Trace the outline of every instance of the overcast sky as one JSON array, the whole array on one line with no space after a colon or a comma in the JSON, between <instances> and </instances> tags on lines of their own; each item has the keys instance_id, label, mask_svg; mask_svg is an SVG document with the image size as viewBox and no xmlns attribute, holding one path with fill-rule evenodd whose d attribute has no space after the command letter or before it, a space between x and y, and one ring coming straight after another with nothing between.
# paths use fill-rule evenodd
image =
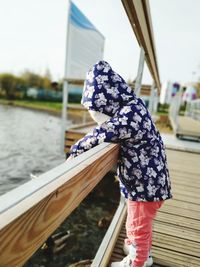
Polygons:
<instances>
[{"instance_id":1,"label":"overcast sky","mask_svg":"<svg viewBox=\"0 0 200 267\"><path fill-rule=\"evenodd\" d=\"M45 69L49 68L54 79L62 78L64 73L66 34L65 35L67 13L66 6L66 0L0 0L0 72L10 72L18 74L26 68L39 73L44 73ZM199 71L200 59L200 15L199 17L200 4L200 0L150 0L158 62L161 80L163 82L170 80L182 82L186 82L195 78L194 71ZM127 79L132 79L136 76L139 57L139 48L120 0L74 0L74 2L91 21L102 33L106 38L104 59L108 61L113 67L118 72ZM146 67L143 81L146 83L151 83L151 78Z\"/></svg>"}]
</instances>

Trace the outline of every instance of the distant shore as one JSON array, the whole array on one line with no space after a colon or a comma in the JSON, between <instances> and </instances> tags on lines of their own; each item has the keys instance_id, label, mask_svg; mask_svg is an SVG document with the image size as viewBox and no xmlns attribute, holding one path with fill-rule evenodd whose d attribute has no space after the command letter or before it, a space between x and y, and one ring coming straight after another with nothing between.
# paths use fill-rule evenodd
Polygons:
<instances>
[{"instance_id":1,"label":"distant shore","mask_svg":"<svg viewBox=\"0 0 200 267\"><path fill-rule=\"evenodd\" d=\"M62 103L52 102L41 101L17 100L10 100L0 99L0 104L5 105L23 108L41 112L45 112L52 115L59 117L61 117L62 107ZM69 110L69 119L73 119L75 124L76 123L81 123L84 109L83 109L82 105L76 103L68 104ZM156 116L159 116L159 118L156 122L156 125L160 132L168 133L172 133L173 132L168 118L168 114L157 113ZM86 113L87 121L91 120L90 116Z\"/></svg>"},{"instance_id":2,"label":"distant shore","mask_svg":"<svg viewBox=\"0 0 200 267\"><path fill-rule=\"evenodd\" d=\"M29 109L37 111L46 112L56 116L61 116L61 114L62 104L60 103L42 102L36 101L38 102L32 101L16 100L12 100L0 99L0 104L10 106L19 107L27 109Z\"/></svg>"},{"instance_id":3,"label":"distant shore","mask_svg":"<svg viewBox=\"0 0 200 267\"><path fill-rule=\"evenodd\" d=\"M20 100L14 100L0 99L0 104L10 106L19 107L27 109L29 109L37 111L46 112L53 115L57 116L61 116L62 108L62 103L53 102L41 101ZM69 109L70 108L76 109L81 109L81 105L79 104L75 104L75 103L73 104L68 104Z\"/></svg>"},{"instance_id":4,"label":"distant shore","mask_svg":"<svg viewBox=\"0 0 200 267\"><path fill-rule=\"evenodd\" d=\"M0 105L2 105L16 107L32 110L38 112L44 112L54 116L59 117L61 118L62 108L62 103L54 102L40 101L20 100L12 100L0 99ZM69 105L68 103L68 120L69 120L74 124L79 124L83 123L83 121L87 122L91 121L91 118L89 114L86 110L81 104L74 103L70 103Z\"/></svg>"}]
</instances>

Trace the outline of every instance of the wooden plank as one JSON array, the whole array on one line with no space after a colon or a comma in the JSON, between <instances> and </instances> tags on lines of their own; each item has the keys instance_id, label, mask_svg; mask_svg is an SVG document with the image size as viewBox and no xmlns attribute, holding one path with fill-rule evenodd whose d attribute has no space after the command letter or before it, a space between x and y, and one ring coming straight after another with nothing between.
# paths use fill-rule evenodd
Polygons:
<instances>
[{"instance_id":1,"label":"wooden plank","mask_svg":"<svg viewBox=\"0 0 200 267\"><path fill-rule=\"evenodd\" d=\"M179 208L181 207L172 206L174 205L169 205L169 206L165 204L166 205L163 205L161 212L164 212L168 214L176 214L182 218L187 218L194 219L200 221L200 207L198 204L197 207L198 207L197 212L194 212L194 210L186 209L182 208L184 207Z\"/></svg>"},{"instance_id":2,"label":"wooden plank","mask_svg":"<svg viewBox=\"0 0 200 267\"><path fill-rule=\"evenodd\" d=\"M190 179L190 176L191 176L191 179L196 176L199 174L199 167L195 167L195 165L192 169L189 164L191 163L187 163L188 167L186 171L183 166L182 168L180 164L178 164L174 163L172 168L171 169L173 170L171 171L176 170L180 169L179 174L183 174L184 172L188 177L186 178L189 179ZM189 176L187 175L191 175Z\"/></svg>"},{"instance_id":3,"label":"wooden plank","mask_svg":"<svg viewBox=\"0 0 200 267\"><path fill-rule=\"evenodd\" d=\"M184 194L174 193L173 195L173 199L177 200L182 201L193 204L194 202L198 204L199 206L200 204L200 200L198 199L191 199L191 196L185 196Z\"/></svg>"},{"instance_id":4,"label":"wooden plank","mask_svg":"<svg viewBox=\"0 0 200 267\"><path fill-rule=\"evenodd\" d=\"M173 250L168 250L154 246L153 251L153 256L156 263L167 267L199 267L200 262L198 258L185 254L172 251Z\"/></svg>"},{"instance_id":5,"label":"wooden plank","mask_svg":"<svg viewBox=\"0 0 200 267\"><path fill-rule=\"evenodd\" d=\"M192 188L198 188L200 187L200 183L198 182L200 182L197 175L196 176L195 174L196 178L189 174L190 178L189 177L185 177L181 175L180 176L178 175L172 174L170 171L171 180L172 184L176 186L176 185L179 186L179 185L183 187L184 185L186 189L187 187ZM174 178L175 175L175 180Z\"/></svg>"},{"instance_id":6,"label":"wooden plank","mask_svg":"<svg viewBox=\"0 0 200 267\"><path fill-rule=\"evenodd\" d=\"M183 200L183 201L178 200L174 198L172 199L174 200L171 200L165 201L165 204L163 208L166 206L172 207L170 206L176 207L180 209L185 209L190 210L196 212L200 212L200 206L196 203L189 203Z\"/></svg>"},{"instance_id":7,"label":"wooden plank","mask_svg":"<svg viewBox=\"0 0 200 267\"><path fill-rule=\"evenodd\" d=\"M154 225L154 232L156 232L164 234L173 236L178 238L182 238L188 240L194 241L198 243L200 239L200 231L195 229L189 229L187 228L174 225L173 225L155 220L156 223Z\"/></svg>"},{"instance_id":8,"label":"wooden plank","mask_svg":"<svg viewBox=\"0 0 200 267\"><path fill-rule=\"evenodd\" d=\"M170 174L172 185L173 183L175 184L179 184L181 186L182 183L186 184L188 187L193 188L197 186L198 188L200 180L198 178L198 174L194 173L193 174L190 172L184 172L184 174L180 172L177 174L171 171L170 170ZM186 186L185 188L187 188Z\"/></svg>"},{"instance_id":9,"label":"wooden plank","mask_svg":"<svg viewBox=\"0 0 200 267\"><path fill-rule=\"evenodd\" d=\"M185 200L186 198L193 203L195 202L198 203L200 202L200 196L198 192L194 190L194 192L191 191L193 190L187 190L186 188L182 187L180 188L174 187L173 191L173 195L177 197L178 196L183 196L181 195L185 196Z\"/></svg>"},{"instance_id":10,"label":"wooden plank","mask_svg":"<svg viewBox=\"0 0 200 267\"><path fill-rule=\"evenodd\" d=\"M198 181L199 180L195 180L195 183L191 183L191 180L187 178L185 179L182 178L182 177L178 177L180 178L176 180L172 180L172 184L175 186L179 186L187 188L189 190L195 189L198 190L200 189L200 180ZM170 176L173 178L173 175Z\"/></svg>"},{"instance_id":11,"label":"wooden plank","mask_svg":"<svg viewBox=\"0 0 200 267\"><path fill-rule=\"evenodd\" d=\"M186 187L188 191L190 191L194 190L194 192L199 192L198 190L200 189L200 185L198 182L196 185L196 181L193 183L192 183L188 180L183 180L179 179L181 180L176 180L172 181L172 185L181 189L181 190L185 190Z\"/></svg>"},{"instance_id":12,"label":"wooden plank","mask_svg":"<svg viewBox=\"0 0 200 267\"><path fill-rule=\"evenodd\" d=\"M184 160L184 159L180 154L180 158L181 162L176 162L176 159L173 159L173 168L171 168L177 170L177 168L175 167L180 166L180 164L182 165L182 169L179 171L183 172L183 170L188 171L186 172L190 172L190 170L192 170L190 166L192 166L189 164L193 164L193 167L195 167L194 163L197 162L198 164L200 155L198 154L196 158L192 157L191 158L190 160L188 157L188 160ZM194 170L199 170L199 166L195 166L197 167L193 170L196 171Z\"/></svg>"},{"instance_id":13,"label":"wooden plank","mask_svg":"<svg viewBox=\"0 0 200 267\"><path fill-rule=\"evenodd\" d=\"M183 158L179 158L181 159L181 162L176 162L175 158L172 166L172 170L176 170L176 171L178 170L178 166L181 167L179 166L183 167L179 170L181 174L185 172L193 174L198 174L199 169L200 169L198 165L196 166L195 165L196 162L198 164L200 155L198 155L198 157L195 162L195 158L194 158L190 160L189 159L188 157L188 161L184 161L184 159ZM193 165L193 168L191 168L191 165ZM169 163L170 165L170 162Z\"/></svg>"},{"instance_id":14,"label":"wooden plank","mask_svg":"<svg viewBox=\"0 0 200 267\"><path fill-rule=\"evenodd\" d=\"M0 199L0 267L14 267L23 265L30 256L45 242L48 237L63 221L79 204L91 191L102 178L113 166L117 162L118 154L118 146L114 144L103 143L87 152L72 160L57 167L51 171L43 175L38 179L31 181L24 185L4 195Z\"/></svg>"},{"instance_id":15,"label":"wooden plank","mask_svg":"<svg viewBox=\"0 0 200 267\"><path fill-rule=\"evenodd\" d=\"M197 188L198 191L199 186L199 182L198 175L195 175L194 178L190 172L188 175L188 178L183 176L181 177L182 176L177 176L171 175L172 186L176 184L175 189L180 190L182 190L187 191L187 187L189 192L191 190L189 189L190 187L192 191L193 188ZM184 188L185 186L185 190ZM195 190L194 191L195 193Z\"/></svg>"},{"instance_id":16,"label":"wooden plank","mask_svg":"<svg viewBox=\"0 0 200 267\"><path fill-rule=\"evenodd\" d=\"M76 140L81 139L84 135L84 133L80 133L69 131L71 132L67 132L65 135L65 138L66 140L71 139Z\"/></svg>"},{"instance_id":17,"label":"wooden plank","mask_svg":"<svg viewBox=\"0 0 200 267\"><path fill-rule=\"evenodd\" d=\"M188 171L184 169L180 169L180 165L178 164L175 166L170 166L173 164L169 163L170 167L170 174L171 176L175 176L177 180L184 180L189 181L194 178L195 181L196 177L198 177L199 171L198 172L198 167L197 167L193 169L193 174L192 172L188 172ZM199 182L198 178L195 182ZM195 162L191 163L194 164L195 164Z\"/></svg>"},{"instance_id":18,"label":"wooden plank","mask_svg":"<svg viewBox=\"0 0 200 267\"><path fill-rule=\"evenodd\" d=\"M198 162L199 155L200 153L191 153L191 157L186 158L188 157L184 154L186 153L190 153L188 152L181 152L176 155L179 155L179 158L178 159L175 157L176 153L173 155L169 154L171 155L171 160L176 164L181 164L181 162L183 162L187 164L188 163L193 163L193 161ZM187 169L187 166L183 165L183 168L186 169ZM180 151L175 151L178 152ZM199 167L198 165L197 167Z\"/></svg>"},{"instance_id":19,"label":"wooden plank","mask_svg":"<svg viewBox=\"0 0 200 267\"><path fill-rule=\"evenodd\" d=\"M196 229L194 230L199 230L199 238L200 236L200 224L198 220L190 218L184 218L178 214L171 214L159 211L156 217L156 221L172 224L170 225L173 225L187 228Z\"/></svg>"},{"instance_id":20,"label":"wooden plank","mask_svg":"<svg viewBox=\"0 0 200 267\"><path fill-rule=\"evenodd\" d=\"M200 243L195 242L190 240L186 240L172 236L168 235L167 237L165 234L159 233L154 233L153 242L153 246L159 247L168 250L172 250L177 252L182 253L185 251L185 253L191 256L199 257L200 247ZM184 244L187 243L187 246ZM187 250L187 251L184 250L188 249Z\"/></svg>"},{"instance_id":21,"label":"wooden plank","mask_svg":"<svg viewBox=\"0 0 200 267\"><path fill-rule=\"evenodd\" d=\"M169 160L170 160L181 163L181 162L184 158L186 162L192 160L192 159L197 160L199 157L199 153L187 152L183 151L171 150L167 150L167 155L169 156ZM183 165L183 168L185 168L188 166Z\"/></svg>"},{"instance_id":22,"label":"wooden plank","mask_svg":"<svg viewBox=\"0 0 200 267\"><path fill-rule=\"evenodd\" d=\"M65 142L65 147L69 147L69 148L77 142L79 140L68 140L66 141Z\"/></svg>"}]
</instances>

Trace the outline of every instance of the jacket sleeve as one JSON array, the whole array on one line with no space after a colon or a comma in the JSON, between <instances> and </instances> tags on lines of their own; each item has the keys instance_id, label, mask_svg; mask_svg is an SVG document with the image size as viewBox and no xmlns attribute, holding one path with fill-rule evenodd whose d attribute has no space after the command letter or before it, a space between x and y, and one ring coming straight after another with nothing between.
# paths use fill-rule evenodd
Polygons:
<instances>
[{"instance_id":1,"label":"jacket sleeve","mask_svg":"<svg viewBox=\"0 0 200 267\"><path fill-rule=\"evenodd\" d=\"M120 114L116 117L114 117L108 120L100 126L99 126L95 128L72 146L69 153L71 157L75 157L84 152L94 147L103 142L119 143L124 140L129 138L134 134L134 130L130 123L131 119L132 116L126 116L122 114L120 116Z\"/></svg>"}]
</instances>

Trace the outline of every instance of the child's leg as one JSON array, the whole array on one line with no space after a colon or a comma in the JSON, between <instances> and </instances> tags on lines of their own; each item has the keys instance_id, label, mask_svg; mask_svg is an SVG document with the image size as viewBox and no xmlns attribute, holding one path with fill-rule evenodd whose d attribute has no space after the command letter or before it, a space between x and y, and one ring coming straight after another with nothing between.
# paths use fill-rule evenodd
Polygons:
<instances>
[{"instance_id":1,"label":"child's leg","mask_svg":"<svg viewBox=\"0 0 200 267\"><path fill-rule=\"evenodd\" d=\"M157 210L161 207L163 201L155 202L137 202L129 200L128 201L128 210L126 226L127 235L128 239L126 241L128 244L133 243L136 247L136 256L133 262L133 266L136 267L143 267L148 257L150 248L151 248L152 228L152 223L154 218L155 218Z\"/></svg>"}]
</instances>

